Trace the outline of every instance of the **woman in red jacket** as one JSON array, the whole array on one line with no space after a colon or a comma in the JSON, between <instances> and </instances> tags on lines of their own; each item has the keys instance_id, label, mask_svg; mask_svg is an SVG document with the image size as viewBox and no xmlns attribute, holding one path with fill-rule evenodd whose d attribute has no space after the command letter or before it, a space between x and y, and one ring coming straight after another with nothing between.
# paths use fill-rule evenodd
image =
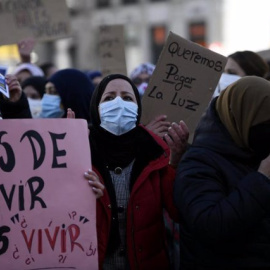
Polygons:
<instances>
[{"instance_id":1,"label":"woman in red jacket","mask_svg":"<svg viewBox=\"0 0 270 270\"><path fill-rule=\"evenodd\" d=\"M97 227L99 262L100 269L170 269L169 260L166 246L163 213L165 207L173 219L178 219L178 214L173 204L172 194L175 175L175 169L187 145L188 129L182 120L179 124L173 123L163 140L159 137L139 124L141 113L141 106L140 97L137 89L130 79L123 75L115 74L104 78L97 87L92 97L90 109L92 125L90 129L90 140L93 170L86 173L87 178L99 198L97 202ZM104 190L100 182L106 186Z\"/></svg>"}]
</instances>

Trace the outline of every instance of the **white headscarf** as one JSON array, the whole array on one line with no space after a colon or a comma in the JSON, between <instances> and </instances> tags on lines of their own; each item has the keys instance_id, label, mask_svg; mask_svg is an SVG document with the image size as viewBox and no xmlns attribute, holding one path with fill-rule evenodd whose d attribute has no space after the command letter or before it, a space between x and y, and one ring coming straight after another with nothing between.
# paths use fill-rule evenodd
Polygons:
<instances>
[{"instance_id":1,"label":"white headscarf","mask_svg":"<svg viewBox=\"0 0 270 270\"><path fill-rule=\"evenodd\" d=\"M16 75L23 70L25 70L29 71L32 75L33 76L44 76L44 72L36 65L29 63L22 63L17 66L13 72L14 75Z\"/></svg>"}]
</instances>

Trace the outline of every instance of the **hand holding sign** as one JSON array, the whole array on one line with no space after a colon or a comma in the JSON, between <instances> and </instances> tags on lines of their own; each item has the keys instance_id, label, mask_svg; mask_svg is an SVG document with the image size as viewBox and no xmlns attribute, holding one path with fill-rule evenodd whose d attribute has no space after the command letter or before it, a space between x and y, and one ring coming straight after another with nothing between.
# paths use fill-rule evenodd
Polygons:
<instances>
[{"instance_id":1,"label":"hand holding sign","mask_svg":"<svg viewBox=\"0 0 270 270\"><path fill-rule=\"evenodd\" d=\"M212 97L213 93L221 75L227 60L224 56L218 54L190 41L186 40L171 32L167 40L148 86L142 98L142 114L141 121L145 126L153 119L159 115L163 114L167 115L167 120L171 122L177 122L181 119L185 121L189 129L190 134L189 138L192 142L194 131L201 116Z\"/></svg>"},{"instance_id":2,"label":"hand holding sign","mask_svg":"<svg viewBox=\"0 0 270 270\"><path fill-rule=\"evenodd\" d=\"M189 131L187 125L181 120L178 124L174 122L173 122L171 126L168 130L168 134L165 134L164 139L167 143L170 148L171 152L170 157L170 163L173 167L177 167L178 163L179 163L182 156L185 152L187 148L189 135Z\"/></svg>"},{"instance_id":3,"label":"hand holding sign","mask_svg":"<svg viewBox=\"0 0 270 270\"><path fill-rule=\"evenodd\" d=\"M97 199L103 196L103 191L105 187L100 181L99 177L98 176L95 172L90 169L84 174L85 179L88 180L89 184L92 188L93 191Z\"/></svg>"},{"instance_id":4,"label":"hand holding sign","mask_svg":"<svg viewBox=\"0 0 270 270\"><path fill-rule=\"evenodd\" d=\"M22 93L22 89L20 84L17 79L15 75L8 74L5 78L6 78L6 82L8 86L9 90L9 97L10 95L9 101L14 102L18 102L21 97Z\"/></svg>"}]
</instances>

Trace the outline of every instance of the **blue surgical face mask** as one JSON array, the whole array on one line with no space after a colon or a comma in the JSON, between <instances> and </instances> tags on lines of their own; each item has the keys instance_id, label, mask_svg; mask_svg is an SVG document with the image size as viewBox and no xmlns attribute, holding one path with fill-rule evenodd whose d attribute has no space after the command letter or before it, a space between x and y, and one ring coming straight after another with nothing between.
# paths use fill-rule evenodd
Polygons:
<instances>
[{"instance_id":1,"label":"blue surgical face mask","mask_svg":"<svg viewBox=\"0 0 270 270\"><path fill-rule=\"evenodd\" d=\"M39 118L40 116L40 115L42 108L42 104L40 99L36 99L28 98L28 101L31 113L33 118Z\"/></svg>"},{"instance_id":2,"label":"blue surgical face mask","mask_svg":"<svg viewBox=\"0 0 270 270\"><path fill-rule=\"evenodd\" d=\"M125 101L119 96L111 101L104 102L99 104L99 110L101 122L100 126L108 131L113 134L118 136L126 133L132 129L136 126L138 111L138 105L134 102L129 101Z\"/></svg>"},{"instance_id":3,"label":"blue surgical face mask","mask_svg":"<svg viewBox=\"0 0 270 270\"><path fill-rule=\"evenodd\" d=\"M60 96L56 95L44 94L42 100L41 99L42 106L42 110L40 116L40 118L61 118L64 114L64 110L60 107L61 103L61 99Z\"/></svg>"}]
</instances>

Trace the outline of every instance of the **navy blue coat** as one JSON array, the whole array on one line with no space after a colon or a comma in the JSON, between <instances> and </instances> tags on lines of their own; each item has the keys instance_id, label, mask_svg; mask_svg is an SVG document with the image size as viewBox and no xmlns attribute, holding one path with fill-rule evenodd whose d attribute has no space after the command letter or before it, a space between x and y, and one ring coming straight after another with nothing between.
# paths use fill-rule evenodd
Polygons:
<instances>
[{"instance_id":1,"label":"navy blue coat","mask_svg":"<svg viewBox=\"0 0 270 270\"><path fill-rule=\"evenodd\" d=\"M239 148L234 142L228 132L222 124L215 110L215 100L213 100L199 124L195 133L193 144L185 154L178 168L174 189L174 200L180 213L181 220L180 229L180 270L193 269L210 269L214 270L223 269L270 269L270 180L265 176L257 171L260 161L254 159L252 153Z\"/></svg>"}]
</instances>

